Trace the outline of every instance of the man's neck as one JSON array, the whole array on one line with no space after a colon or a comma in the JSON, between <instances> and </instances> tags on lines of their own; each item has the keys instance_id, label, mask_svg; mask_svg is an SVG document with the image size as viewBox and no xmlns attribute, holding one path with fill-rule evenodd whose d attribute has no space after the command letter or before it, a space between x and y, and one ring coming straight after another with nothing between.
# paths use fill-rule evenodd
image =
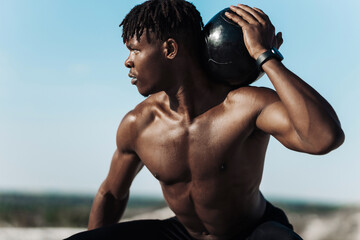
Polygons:
<instances>
[{"instance_id":1,"label":"man's neck","mask_svg":"<svg viewBox=\"0 0 360 240\"><path fill-rule=\"evenodd\" d=\"M186 118L190 123L198 116L202 114L210 109L215 106L221 103L226 97L228 93L231 89L231 87L214 82L207 77L203 71L199 68L190 68L187 73L177 77L176 81L177 85L169 91L165 91L169 98L169 102L171 110L172 110L181 116Z\"/></svg>"}]
</instances>

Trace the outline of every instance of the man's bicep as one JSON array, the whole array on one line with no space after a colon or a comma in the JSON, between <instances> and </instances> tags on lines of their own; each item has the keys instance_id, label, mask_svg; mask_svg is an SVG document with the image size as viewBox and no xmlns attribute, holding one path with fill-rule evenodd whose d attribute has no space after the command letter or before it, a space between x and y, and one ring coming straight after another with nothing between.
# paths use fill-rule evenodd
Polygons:
<instances>
[{"instance_id":1,"label":"man's bicep","mask_svg":"<svg viewBox=\"0 0 360 240\"><path fill-rule=\"evenodd\" d=\"M127 197L132 181L143 166L142 162L136 154L132 152L122 152L121 150L117 149L114 154L111 163L109 172L103 184L102 188L107 192L112 194L115 198L122 199Z\"/></svg>"},{"instance_id":2,"label":"man's bicep","mask_svg":"<svg viewBox=\"0 0 360 240\"><path fill-rule=\"evenodd\" d=\"M260 113L256 121L256 126L261 130L273 136L285 146L293 150L302 151L302 144L294 126L291 122L287 112L281 101L275 101L264 108Z\"/></svg>"},{"instance_id":3,"label":"man's bicep","mask_svg":"<svg viewBox=\"0 0 360 240\"><path fill-rule=\"evenodd\" d=\"M143 166L142 162L138 156L135 151L135 144L137 136L136 117L131 111L124 118L120 124L118 129L116 138L117 148L113 156L111 163L109 172L103 186L106 191L110 191L112 195L117 198L122 198L126 197L129 191L130 186L137 173L140 171Z\"/></svg>"}]
</instances>

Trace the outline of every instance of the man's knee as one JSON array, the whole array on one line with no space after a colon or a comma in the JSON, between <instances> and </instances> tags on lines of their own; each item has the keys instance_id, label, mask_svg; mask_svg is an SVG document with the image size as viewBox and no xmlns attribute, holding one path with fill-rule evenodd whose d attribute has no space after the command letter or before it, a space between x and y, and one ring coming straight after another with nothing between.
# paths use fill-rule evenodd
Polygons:
<instances>
[{"instance_id":1,"label":"man's knee","mask_svg":"<svg viewBox=\"0 0 360 240\"><path fill-rule=\"evenodd\" d=\"M74 235L64 240L100 240L98 239L107 240L112 240L112 239L116 240L120 238L125 240L136 239L158 239L160 222L159 220L138 220L132 221L119 223L108 226L103 227L88 231L81 232Z\"/></svg>"},{"instance_id":2,"label":"man's knee","mask_svg":"<svg viewBox=\"0 0 360 240\"><path fill-rule=\"evenodd\" d=\"M292 230L277 222L271 221L262 224L257 227L249 237L248 240L301 240L303 239Z\"/></svg>"}]
</instances>

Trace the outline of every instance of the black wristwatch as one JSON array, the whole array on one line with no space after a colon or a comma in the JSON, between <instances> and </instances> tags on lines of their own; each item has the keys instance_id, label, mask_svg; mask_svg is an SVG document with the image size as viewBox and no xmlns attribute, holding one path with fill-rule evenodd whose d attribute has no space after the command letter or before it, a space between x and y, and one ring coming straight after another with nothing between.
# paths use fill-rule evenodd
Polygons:
<instances>
[{"instance_id":1,"label":"black wristwatch","mask_svg":"<svg viewBox=\"0 0 360 240\"><path fill-rule=\"evenodd\" d=\"M281 61L285 58L283 56L279 51L279 50L274 47L272 47L272 48L268 50L259 56L256 61L257 65L261 71L263 71L262 66L265 62L273 58L278 59L276 60Z\"/></svg>"}]
</instances>

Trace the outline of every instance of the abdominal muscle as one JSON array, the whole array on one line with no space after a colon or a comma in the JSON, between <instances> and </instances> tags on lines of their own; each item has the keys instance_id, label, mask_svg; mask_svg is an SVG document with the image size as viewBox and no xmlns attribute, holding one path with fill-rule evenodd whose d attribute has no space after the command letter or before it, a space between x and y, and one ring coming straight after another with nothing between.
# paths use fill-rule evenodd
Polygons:
<instances>
[{"instance_id":1,"label":"abdominal muscle","mask_svg":"<svg viewBox=\"0 0 360 240\"><path fill-rule=\"evenodd\" d=\"M230 239L236 235L248 234L248 231L253 228L255 224L259 221L263 214L265 209L265 200L259 191L257 186L252 189L247 187L246 189L226 184L222 176L217 181L213 179L209 182L190 181L186 183L179 183L170 185L162 184L164 196L169 206L174 212L178 219L195 239L213 240Z\"/></svg>"}]
</instances>

